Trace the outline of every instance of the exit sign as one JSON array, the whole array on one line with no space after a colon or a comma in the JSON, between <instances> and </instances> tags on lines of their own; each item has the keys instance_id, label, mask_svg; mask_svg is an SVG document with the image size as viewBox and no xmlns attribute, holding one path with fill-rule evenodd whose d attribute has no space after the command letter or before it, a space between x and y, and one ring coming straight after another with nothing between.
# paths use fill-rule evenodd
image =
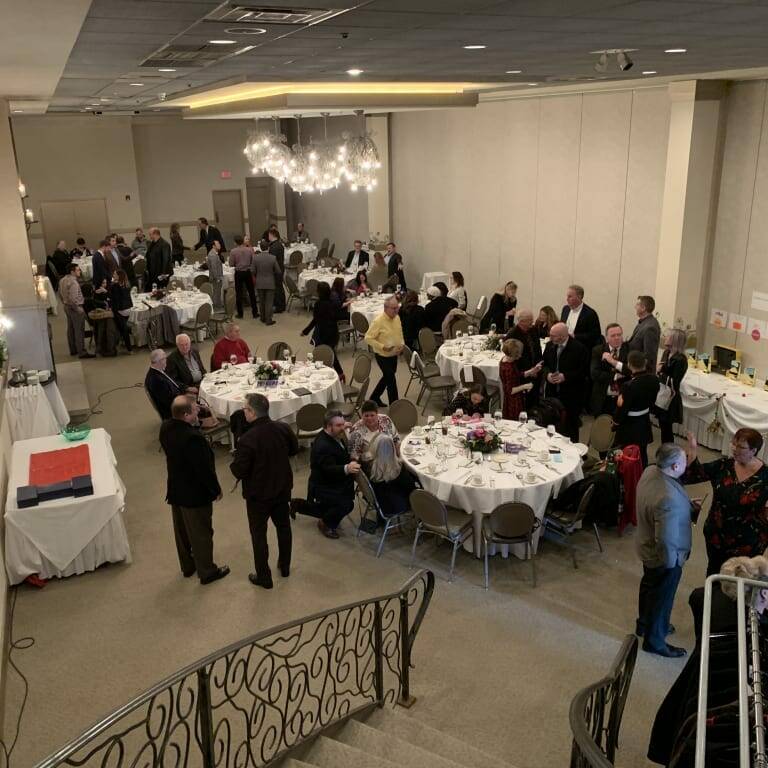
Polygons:
<instances>
[{"instance_id":1,"label":"exit sign","mask_svg":"<svg viewBox=\"0 0 768 768\"><path fill-rule=\"evenodd\" d=\"M223 179L231 179L232 177L232 172L229 170L224 170L220 171L220 178Z\"/></svg>"}]
</instances>

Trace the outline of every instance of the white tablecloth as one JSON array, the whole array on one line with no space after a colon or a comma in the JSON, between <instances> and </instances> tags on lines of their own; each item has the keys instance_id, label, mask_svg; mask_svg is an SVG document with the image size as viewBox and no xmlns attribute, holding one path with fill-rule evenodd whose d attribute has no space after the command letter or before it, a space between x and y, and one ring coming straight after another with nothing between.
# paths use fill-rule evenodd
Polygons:
<instances>
[{"instance_id":1,"label":"white tablecloth","mask_svg":"<svg viewBox=\"0 0 768 768\"><path fill-rule=\"evenodd\" d=\"M200 397L206 401L217 416L229 418L235 411L243 407L245 395L250 392L258 392L265 395L270 401L270 418L291 423L295 421L295 414L303 406L310 403L319 403L325 405L331 402L343 402L343 388L335 371L330 367L310 368L300 363L293 367L294 372L285 378L285 387L274 386L260 387L250 374L251 367L247 362L227 369L214 372L205 376L200 386ZM292 392L299 387L311 390L311 394L298 396Z\"/></svg>"},{"instance_id":2,"label":"white tablecloth","mask_svg":"<svg viewBox=\"0 0 768 768\"><path fill-rule=\"evenodd\" d=\"M11 456L5 516L5 545L6 567L11 585L19 583L33 573L43 578L62 577L93 570L104 562L131 561L130 547L121 513L125 502L125 488L118 474L109 434L104 429L94 429L83 442L71 443L58 435L14 442ZM16 489L28 484L30 454L85 444L90 446L90 461L94 492L91 496L62 498L41 503L36 507L18 509L16 502Z\"/></svg>"},{"instance_id":3,"label":"white tablecloth","mask_svg":"<svg viewBox=\"0 0 768 768\"><path fill-rule=\"evenodd\" d=\"M175 265L172 279L176 278L183 282L185 289L190 290L194 287L194 279L201 275L209 276L208 271L199 269L198 265L188 264ZM232 286L234 282L234 268L226 265L222 268L224 273L223 282L224 289Z\"/></svg>"},{"instance_id":4,"label":"white tablecloth","mask_svg":"<svg viewBox=\"0 0 768 768\"><path fill-rule=\"evenodd\" d=\"M58 434L61 428L67 425L71 419L55 382L51 382L44 387L39 384L19 387L10 387L6 389L4 416L7 421L12 441L24 440Z\"/></svg>"},{"instance_id":5,"label":"white tablecloth","mask_svg":"<svg viewBox=\"0 0 768 768\"><path fill-rule=\"evenodd\" d=\"M768 434L768 393L759 384L753 387L728 379L722 375L714 373L707 374L689 367L684 377L680 389L683 402L683 426L678 428L679 435L691 431L701 445L720 451L726 455L730 455L730 442L735 432L742 427L751 427L764 435ZM712 431L708 430L716 417L722 426L722 430ZM768 444L764 444L760 457L768 462Z\"/></svg>"},{"instance_id":6,"label":"white tablecloth","mask_svg":"<svg viewBox=\"0 0 768 768\"><path fill-rule=\"evenodd\" d=\"M355 277L356 273L346 272L340 275L327 269L321 269L309 270L305 269L298 275L298 286L301 291L305 290L306 282L311 279L331 285L337 277L344 277L345 284Z\"/></svg>"},{"instance_id":7,"label":"white tablecloth","mask_svg":"<svg viewBox=\"0 0 768 768\"><path fill-rule=\"evenodd\" d=\"M488 337L484 335L465 337L460 340L449 340L439 347L435 359L442 375L452 377L456 382L460 382L460 373L463 367L475 366L484 373L489 384L499 384L499 366L502 356L502 352L490 351L484 351L482 348ZM468 383L470 381L471 375L468 370L466 378Z\"/></svg>"},{"instance_id":8,"label":"white tablecloth","mask_svg":"<svg viewBox=\"0 0 768 768\"><path fill-rule=\"evenodd\" d=\"M92 260L92 256L87 256L83 257L73 257L72 262L80 266L82 279L86 281L92 280L93 275ZM138 259L145 259L145 257L140 255L133 258L134 265Z\"/></svg>"},{"instance_id":9,"label":"white tablecloth","mask_svg":"<svg viewBox=\"0 0 768 768\"><path fill-rule=\"evenodd\" d=\"M289 244L284 246L285 255L284 258L286 266L288 266L290 254L297 250L302 252L303 259L303 263L308 263L317 259L318 251L318 246L311 243L301 243L299 244Z\"/></svg>"},{"instance_id":10,"label":"white tablecloth","mask_svg":"<svg viewBox=\"0 0 768 768\"><path fill-rule=\"evenodd\" d=\"M187 323L195 319L198 308L203 304L207 303L212 305L212 298L203 292L187 291L170 292L168 299L162 300L175 310L180 324ZM131 323L140 323L144 314L148 312L149 308L159 306L161 302L151 299L148 293L133 295L134 305L128 318Z\"/></svg>"},{"instance_id":11,"label":"white tablecloth","mask_svg":"<svg viewBox=\"0 0 768 768\"><path fill-rule=\"evenodd\" d=\"M583 477L581 458L585 448L559 435L551 439L545 431L535 426L529 431L513 421L502 421L501 437L507 442L516 443L525 439L530 440L530 447L519 455L496 453L491 458L500 458L502 462L484 461L479 465L468 466L467 452L460 444L460 437L478 424L449 428L449 437L443 438L439 429L433 430L434 436L456 454L448 458L438 458L433 445L426 446L424 438L411 434L403 441L402 450L403 462L419 479L423 487L447 504L464 510L473 516L474 552L480 558L482 519L501 503L519 501L531 505L538 520L543 518L550 495L556 496L563 490ZM559 464L551 460L543 465L540 460L541 451L548 451L550 447L560 448L562 460ZM525 546L515 544L510 550L521 559L525 556ZM481 484L477 486L470 484L473 473L481 476ZM529 471L539 476L529 484L524 477ZM533 548L536 552L541 529L534 533ZM429 474L424 470L434 463L437 471ZM526 461L530 466L521 466L519 461ZM417 443L417 453L410 454Z\"/></svg>"},{"instance_id":12,"label":"white tablecloth","mask_svg":"<svg viewBox=\"0 0 768 768\"><path fill-rule=\"evenodd\" d=\"M427 272L423 274L421 286L421 290L425 291L437 282L444 282L446 286L450 286L450 275L444 272L435 271L431 272Z\"/></svg>"},{"instance_id":13,"label":"white tablecloth","mask_svg":"<svg viewBox=\"0 0 768 768\"><path fill-rule=\"evenodd\" d=\"M370 324L375 319L383 313L384 303L391 294L381 294L375 293L368 297L356 299L350 304L349 308L350 316L354 311L364 315ZM427 300L426 294L421 294L419 302L421 306L426 306Z\"/></svg>"}]
</instances>

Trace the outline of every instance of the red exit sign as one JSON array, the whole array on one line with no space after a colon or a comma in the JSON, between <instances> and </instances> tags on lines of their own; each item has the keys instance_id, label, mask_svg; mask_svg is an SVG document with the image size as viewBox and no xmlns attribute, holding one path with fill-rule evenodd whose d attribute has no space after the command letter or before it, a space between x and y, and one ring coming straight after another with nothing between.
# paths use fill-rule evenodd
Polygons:
<instances>
[{"instance_id":1,"label":"red exit sign","mask_svg":"<svg viewBox=\"0 0 768 768\"><path fill-rule=\"evenodd\" d=\"M232 177L232 172L229 170L224 170L220 171L220 178L223 179L231 179Z\"/></svg>"}]
</instances>

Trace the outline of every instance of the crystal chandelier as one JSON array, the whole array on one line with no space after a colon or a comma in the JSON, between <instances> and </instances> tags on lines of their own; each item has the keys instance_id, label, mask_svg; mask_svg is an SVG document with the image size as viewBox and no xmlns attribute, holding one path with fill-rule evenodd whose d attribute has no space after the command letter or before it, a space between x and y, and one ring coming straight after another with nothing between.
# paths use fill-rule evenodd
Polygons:
<instances>
[{"instance_id":1,"label":"crystal chandelier","mask_svg":"<svg viewBox=\"0 0 768 768\"><path fill-rule=\"evenodd\" d=\"M338 156L338 141L329 141L327 133L327 123L328 113L323 113L324 127L324 139L320 142L312 144L312 151L310 155L315 171L314 177L315 189L321 193L330 189L338 187L343 168Z\"/></svg>"},{"instance_id":2,"label":"crystal chandelier","mask_svg":"<svg viewBox=\"0 0 768 768\"><path fill-rule=\"evenodd\" d=\"M293 158L291 150L286 143L286 137L279 132L279 121L277 117L273 117L275 127L268 146L265 151L261 166L264 171L277 180L281 182L285 181L289 172L290 163Z\"/></svg>"},{"instance_id":3,"label":"crystal chandelier","mask_svg":"<svg viewBox=\"0 0 768 768\"><path fill-rule=\"evenodd\" d=\"M340 151L340 156L343 156L344 173L349 182L352 191L356 191L361 187L371 192L377 185L377 170L381 168L381 164L377 148L369 133L365 129L365 120L363 110L356 110L355 113L358 117L360 122L360 135L352 136L348 133L343 134L345 142Z\"/></svg>"},{"instance_id":4,"label":"crystal chandelier","mask_svg":"<svg viewBox=\"0 0 768 768\"><path fill-rule=\"evenodd\" d=\"M263 169L266 156L269 149L275 137L275 133L263 130L251 133L243 151L247 158L252 168L253 173L258 173Z\"/></svg>"},{"instance_id":5,"label":"crystal chandelier","mask_svg":"<svg viewBox=\"0 0 768 768\"><path fill-rule=\"evenodd\" d=\"M314 191L316 170L312 156L313 152L304 148L301 143L301 116L297 114L297 143L292 146L292 156L288 164L286 180L293 189L300 194Z\"/></svg>"}]
</instances>

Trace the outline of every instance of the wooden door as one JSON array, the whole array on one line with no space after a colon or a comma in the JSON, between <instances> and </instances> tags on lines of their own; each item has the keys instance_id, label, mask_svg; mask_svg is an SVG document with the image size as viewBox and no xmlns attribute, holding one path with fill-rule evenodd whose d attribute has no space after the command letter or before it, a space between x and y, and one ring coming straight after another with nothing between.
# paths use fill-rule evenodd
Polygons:
<instances>
[{"instance_id":1,"label":"wooden door","mask_svg":"<svg viewBox=\"0 0 768 768\"><path fill-rule=\"evenodd\" d=\"M244 234L244 224L242 200L242 194L240 189L232 189L228 190L213 190L214 220L230 249L233 245L233 236Z\"/></svg>"},{"instance_id":2,"label":"wooden door","mask_svg":"<svg viewBox=\"0 0 768 768\"><path fill-rule=\"evenodd\" d=\"M256 241L268 227L272 220L271 208L272 194L271 182L270 178L248 177L246 181L246 186L249 226L252 242Z\"/></svg>"}]
</instances>

